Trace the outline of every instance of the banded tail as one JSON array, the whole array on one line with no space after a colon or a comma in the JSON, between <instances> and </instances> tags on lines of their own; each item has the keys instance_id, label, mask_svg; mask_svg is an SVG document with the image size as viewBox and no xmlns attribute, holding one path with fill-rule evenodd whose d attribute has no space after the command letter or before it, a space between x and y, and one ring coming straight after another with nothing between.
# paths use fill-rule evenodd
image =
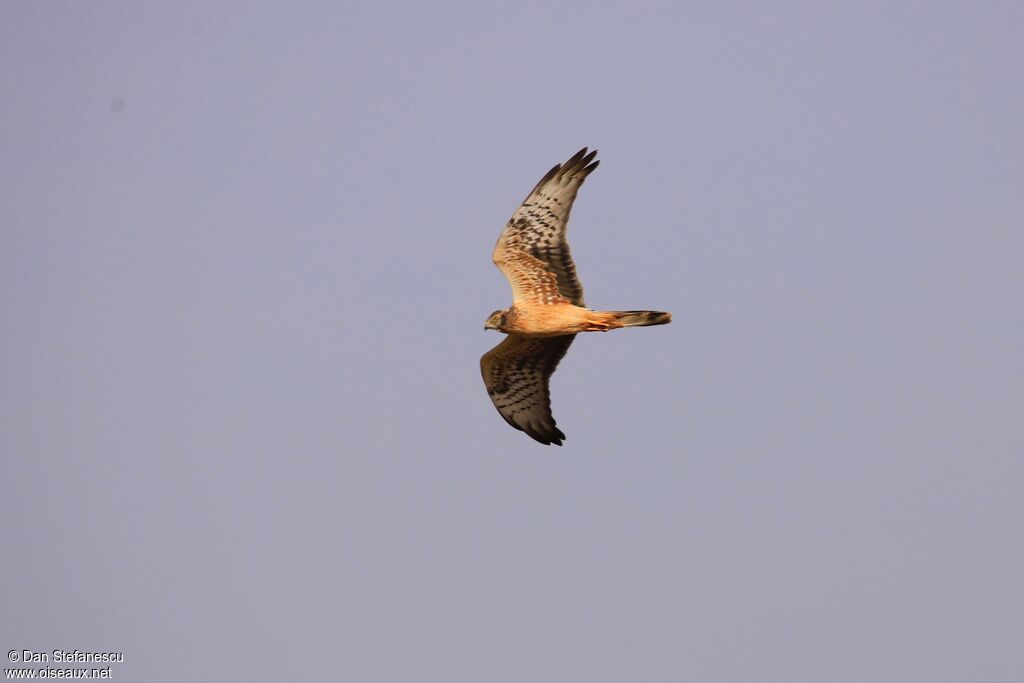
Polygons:
<instances>
[{"instance_id":1,"label":"banded tail","mask_svg":"<svg viewBox=\"0 0 1024 683\"><path fill-rule=\"evenodd\" d=\"M671 313L658 311L652 311L641 310L637 311L612 311L608 312L616 324L621 327L630 327L647 326L667 324L671 322Z\"/></svg>"}]
</instances>

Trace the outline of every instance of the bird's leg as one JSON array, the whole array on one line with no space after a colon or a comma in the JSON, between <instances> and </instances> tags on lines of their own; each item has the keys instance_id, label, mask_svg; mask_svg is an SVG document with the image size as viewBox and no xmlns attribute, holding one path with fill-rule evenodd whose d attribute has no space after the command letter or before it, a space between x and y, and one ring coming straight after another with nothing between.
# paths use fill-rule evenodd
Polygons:
<instances>
[{"instance_id":1,"label":"bird's leg","mask_svg":"<svg viewBox=\"0 0 1024 683\"><path fill-rule=\"evenodd\" d=\"M598 320L591 319L586 322L584 330L589 332L591 331L606 332L614 328L611 324Z\"/></svg>"}]
</instances>

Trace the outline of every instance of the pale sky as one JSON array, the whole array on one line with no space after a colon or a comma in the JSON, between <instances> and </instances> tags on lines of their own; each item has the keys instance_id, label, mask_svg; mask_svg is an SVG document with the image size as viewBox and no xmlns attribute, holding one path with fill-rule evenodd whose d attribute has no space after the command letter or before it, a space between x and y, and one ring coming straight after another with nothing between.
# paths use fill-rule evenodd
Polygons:
<instances>
[{"instance_id":1,"label":"pale sky","mask_svg":"<svg viewBox=\"0 0 1024 683\"><path fill-rule=\"evenodd\" d=\"M123 651L112 677L127 681L274 681L947 683L1024 681L1024 269L1024 6L1017 2L801 3L72 3L23 1L0 4L0 443L5 471L0 507L0 645L7 649ZM505 220L545 171L585 145L600 150L601 165L580 191L569 235L590 306L672 311L672 325L580 337L554 376L551 394L565 447L543 447L506 425L488 401L477 361L501 336L481 329L487 314L510 303L510 290L489 255Z\"/></svg>"}]
</instances>

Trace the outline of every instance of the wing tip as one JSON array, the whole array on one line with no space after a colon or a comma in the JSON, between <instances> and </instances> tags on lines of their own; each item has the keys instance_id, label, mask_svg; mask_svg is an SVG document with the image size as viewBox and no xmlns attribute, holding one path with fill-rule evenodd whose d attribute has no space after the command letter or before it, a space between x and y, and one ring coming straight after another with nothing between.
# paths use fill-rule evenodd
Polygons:
<instances>
[{"instance_id":1,"label":"wing tip","mask_svg":"<svg viewBox=\"0 0 1024 683\"><path fill-rule=\"evenodd\" d=\"M534 430L523 430L534 440L544 445L556 445L561 447L566 438L564 433L556 427L552 427L551 429L542 433Z\"/></svg>"},{"instance_id":2,"label":"wing tip","mask_svg":"<svg viewBox=\"0 0 1024 683\"><path fill-rule=\"evenodd\" d=\"M510 426L524 433L532 439L543 445L556 445L561 447L566 437L562 431L552 424L550 428L536 429L531 424L523 425L518 423L513 419L505 415L499 411L501 415Z\"/></svg>"},{"instance_id":3,"label":"wing tip","mask_svg":"<svg viewBox=\"0 0 1024 683\"><path fill-rule=\"evenodd\" d=\"M573 179L578 178L580 183L599 166L600 160L595 160L598 150L588 150L588 147L583 147L565 162L553 166L537 183L526 198L528 198L554 179L560 181L566 178Z\"/></svg>"},{"instance_id":4,"label":"wing tip","mask_svg":"<svg viewBox=\"0 0 1024 683\"><path fill-rule=\"evenodd\" d=\"M562 169L559 174L560 177L566 176L573 177L578 175L584 178L596 169L601 160L594 160L598 153L597 149L588 151L588 147L583 147L562 165Z\"/></svg>"}]
</instances>

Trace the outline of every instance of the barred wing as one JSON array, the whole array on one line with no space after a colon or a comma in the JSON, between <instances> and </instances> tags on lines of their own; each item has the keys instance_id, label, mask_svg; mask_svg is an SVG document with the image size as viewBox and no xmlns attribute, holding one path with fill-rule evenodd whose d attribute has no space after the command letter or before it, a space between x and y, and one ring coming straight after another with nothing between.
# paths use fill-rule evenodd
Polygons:
<instances>
[{"instance_id":1,"label":"barred wing","mask_svg":"<svg viewBox=\"0 0 1024 683\"><path fill-rule=\"evenodd\" d=\"M492 256L494 262L506 276L512 286L514 302L529 301L535 303L571 303L583 307L583 288L579 281L566 236L566 230L570 212L579 187L600 162L593 160L597 153L583 148L563 164L557 165L545 175L513 215L499 238Z\"/></svg>"},{"instance_id":2,"label":"barred wing","mask_svg":"<svg viewBox=\"0 0 1024 683\"><path fill-rule=\"evenodd\" d=\"M561 445L565 435L557 427L550 408L549 379L566 353L576 335L571 335L536 339L510 335L481 358L481 370L486 388L495 406L504 419L513 427L524 432L540 443Z\"/></svg>"}]
</instances>

